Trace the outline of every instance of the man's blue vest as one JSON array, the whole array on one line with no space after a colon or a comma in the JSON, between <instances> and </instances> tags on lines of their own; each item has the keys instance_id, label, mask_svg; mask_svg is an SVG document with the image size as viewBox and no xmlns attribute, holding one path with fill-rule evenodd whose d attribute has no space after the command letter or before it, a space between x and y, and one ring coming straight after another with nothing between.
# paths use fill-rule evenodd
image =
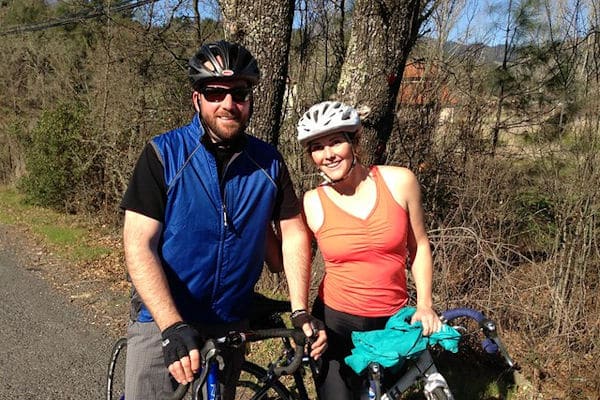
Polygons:
<instances>
[{"instance_id":1,"label":"man's blue vest","mask_svg":"<svg viewBox=\"0 0 600 400\"><path fill-rule=\"evenodd\" d=\"M250 135L242 152L234 156L225 169L220 183L214 156L200 143L204 132L197 114L190 124L153 138L152 142L163 165L167 196L164 225L159 250L173 296L179 311L186 321L216 323L237 321L247 317L252 292L263 268L265 248L265 230L272 219L278 190L276 181L283 163L281 156L274 147ZM137 320L150 322L153 318L143 305Z\"/></svg>"}]
</instances>

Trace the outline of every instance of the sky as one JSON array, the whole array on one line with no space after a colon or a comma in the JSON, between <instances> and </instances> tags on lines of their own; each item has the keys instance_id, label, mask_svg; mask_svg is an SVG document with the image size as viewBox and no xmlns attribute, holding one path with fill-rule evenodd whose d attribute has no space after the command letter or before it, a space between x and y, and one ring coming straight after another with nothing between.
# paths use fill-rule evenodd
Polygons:
<instances>
[{"instance_id":1,"label":"sky","mask_svg":"<svg viewBox=\"0 0 600 400\"><path fill-rule=\"evenodd\" d=\"M490 17L490 9L504 6L509 0L448 0L456 4L453 10L456 20L455 25L450 34L450 39L464 43L480 42L493 43L501 40L498 35L498 31L493 29L495 17ZM158 0L152 5L148 5L144 7L153 7L154 11L154 21L160 24L162 20L167 21L173 9L179 6L175 13L177 15L192 15L189 9L185 7L191 5L191 1L182 4L182 0ZM200 0L200 11L203 18L208 18L219 19L219 11L218 0ZM46 0L50 4L59 2L63 0ZM124 0L112 0L117 4ZM445 10L441 12L445 16L449 15ZM350 6L350 1L347 0L347 5ZM296 17L295 21L296 25L298 20ZM515 2L523 0L512 0Z\"/></svg>"},{"instance_id":2,"label":"sky","mask_svg":"<svg viewBox=\"0 0 600 400\"><path fill-rule=\"evenodd\" d=\"M456 22L450 32L449 39L455 41L466 44L475 43L484 43L490 45L495 45L504 42L504 34L502 28L506 23L506 11L508 8L508 0L463 0L455 10L456 16Z\"/></svg>"},{"instance_id":3,"label":"sky","mask_svg":"<svg viewBox=\"0 0 600 400\"><path fill-rule=\"evenodd\" d=\"M490 45L496 45L504 43L510 4L514 7L529 0L439 0L440 8L434 13L428 22L432 28L444 21L451 27L443 29L449 32L448 39L462 44L483 43ZM589 21L586 21L589 14L585 6L590 7L600 0L535 0L542 6L539 11L541 18L556 18L554 25L564 24L573 30L569 35L574 36L579 28L585 30L589 29ZM165 15L179 5L176 15L192 15L191 11L184 7L192 5L190 0L182 6L182 0L159 0L154 3L155 18L168 20L169 16ZM219 19L219 11L218 0L200 0L200 11L203 18ZM63 0L45 0L50 3L55 3ZM112 0L117 4L124 0ZM576 8L581 11L577 13L572 11ZM529 39L535 40L535 33ZM432 36L436 36L434 27ZM348 5L350 4L350 0L346 0ZM148 5L144 7L152 7Z\"/></svg>"},{"instance_id":4,"label":"sky","mask_svg":"<svg viewBox=\"0 0 600 400\"><path fill-rule=\"evenodd\" d=\"M494 45L504 43L507 24L510 24L512 33L514 26L514 19L509 20L510 13L508 11L512 5L513 11L521 4L528 0L452 0L461 5L456 10L456 22L450 34L450 39L464 43L479 42ZM594 15L598 13L598 0L540 0L528 2L539 6L534 10L534 20L540 24L537 29L522 31L516 40L527 41L546 40L550 34L550 26L554 38L582 37L588 34L592 26L598 26L598 21L592 21Z\"/></svg>"}]
</instances>

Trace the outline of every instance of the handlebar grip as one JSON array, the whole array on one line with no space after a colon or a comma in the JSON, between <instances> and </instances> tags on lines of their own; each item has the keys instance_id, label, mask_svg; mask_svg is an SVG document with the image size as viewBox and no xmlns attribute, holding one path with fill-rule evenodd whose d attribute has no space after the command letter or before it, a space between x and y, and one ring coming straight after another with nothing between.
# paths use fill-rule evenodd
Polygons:
<instances>
[{"instance_id":1,"label":"handlebar grip","mask_svg":"<svg viewBox=\"0 0 600 400\"><path fill-rule=\"evenodd\" d=\"M293 374L299 367L301 365L304 352L304 343L298 343L295 338L294 341L296 342L295 353L291 363L285 366L277 367L273 368L273 372L276 376L289 375ZM306 338L303 333L301 334Z\"/></svg>"},{"instance_id":2,"label":"handlebar grip","mask_svg":"<svg viewBox=\"0 0 600 400\"><path fill-rule=\"evenodd\" d=\"M306 343L306 337L301 329L297 329L283 328L275 328L271 329L266 329L254 330L248 331L244 333L246 340L251 342L260 340L276 338L282 338L289 337L293 338L296 343L302 342L302 346Z\"/></svg>"},{"instance_id":3,"label":"handlebar grip","mask_svg":"<svg viewBox=\"0 0 600 400\"><path fill-rule=\"evenodd\" d=\"M451 309L443 312L442 316L445 322L449 322L455 319L463 317L467 317L472 319L480 323L485 319L485 316L479 311L469 308L457 308Z\"/></svg>"},{"instance_id":4,"label":"handlebar grip","mask_svg":"<svg viewBox=\"0 0 600 400\"><path fill-rule=\"evenodd\" d=\"M291 363L285 366L277 367L273 369L274 374L277 376L293 374L301 364L307 337L301 329L276 328L274 329L270 329L246 332L246 336L247 340L252 341L282 337L291 337L294 341L296 345L294 355Z\"/></svg>"},{"instance_id":5,"label":"handlebar grip","mask_svg":"<svg viewBox=\"0 0 600 400\"><path fill-rule=\"evenodd\" d=\"M482 346L485 352L489 354L494 354L499 351L499 348L495 341L490 338L486 337L482 342Z\"/></svg>"},{"instance_id":6,"label":"handlebar grip","mask_svg":"<svg viewBox=\"0 0 600 400\"><path fill-rule=\"evenodd\" d=\"M207 357L215 357L217 353L216 348L216 342L212 339L208 339L204 344L200 350L201 356L204 361L207 361ZM166 396L166 400L179 400L183 399L187 392L190 385L188 384L179 384L174 392ZM208 373L209 367L208 362L203 364L200 374L194 378L201 380L201 385L206 379Z\"/></svg>"}]
</instances>

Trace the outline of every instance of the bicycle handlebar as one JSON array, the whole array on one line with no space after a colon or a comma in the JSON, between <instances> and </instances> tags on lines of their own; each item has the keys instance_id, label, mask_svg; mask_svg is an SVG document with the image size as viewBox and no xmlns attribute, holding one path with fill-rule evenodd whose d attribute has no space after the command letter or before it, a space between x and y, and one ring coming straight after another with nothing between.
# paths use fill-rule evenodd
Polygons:
<instances>
[{"instance_id":1,"label":"bicycle handlebar","mask_svg":"<svg viewBox=\"0 0 600 400\"><path fill-rule=\"evenodd\" d=\"M494 353L499 351L510 368L518 369L518 367L512 359L503 343L498 335L496 324L492 320L487 318L484 314L477 310L469 308L454 308L446 311L442 313L442 321L446 323L450 322L455 319L464 317L473 319L478 323L481 330L484 334L486 338L482 343L482 346L485 351L489 353Z\"/></svg>"},{"instance_id":2,"label":"bicycle handlebar","mask_svg":"<svg viewBox=\"0 0 600 400\"><path fill-rule=\"evenodd\" d=\"M294 329L283 328L279 329L271 329L252 331L246 333L247 341L256 341L265 339L289 337L293 339L296 345L295 348L295 353L291 363L285 366L276 367L272 370L276 376L287 375L293 374L298 369L302 362L302 358L304 353L304 347L307 342L307 337L301 329Z\"/></svg>"},{"instance_id":3,"label":"bicycle handlebar","mask_svg":"<svg viewBox=\"0 0 600 400\"><path fill-rule=\"evenodd\" d=\"M201 350L202 360L203 365L200 375L195 379L200 381L201 386L206 379L210 363L219 356L219 346L239 347L244 343L276 338L292 338L296 344L295 349L295 353L291 363L287 365L273 368L273 373L277 376L293 374L301 365L305 346L307 338L303 331L299 329L279 328L272 329L252 330L244 332L232 331L225 336L220 338L212 339L207 340ZM181 400L185 395L190 384L180 384L175 391L167 397L167 400Z\"/></svg>"},{"instance_id":4,"label":"bicycle handlebar","mask_svg":"<svg viewBox=\"0 0 600 400\"><path fill-rule=\"evenodd\" d=\"M472 319L479 323L486 317L481 312L474 309L468 308L456 308L452 309L442 312L442 316L445 321L449 322L455 319L463 317L467 317Z\"/></svg>"}]
</instances>

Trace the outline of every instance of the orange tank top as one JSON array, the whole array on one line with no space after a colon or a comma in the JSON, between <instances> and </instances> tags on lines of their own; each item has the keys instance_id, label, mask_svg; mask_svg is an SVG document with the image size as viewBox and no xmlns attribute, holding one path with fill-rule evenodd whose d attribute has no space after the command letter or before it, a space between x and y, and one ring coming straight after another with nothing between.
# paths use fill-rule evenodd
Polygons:
<instances>
[{"instance_id":1,"label":"orange tank top","mask_svg":"<svg viewBox=\"0 0 600 400\"><path fill-rule=\"evenodd\" d=\"M336 310L356 315L371 317L389 316L394 314L407 303L406 267L407 247L408 217L407 211L396 202L376 167L371 167L371 174L376 184L377 196L374 208L364 220L346 212L335 204L326 194L323 187L317 188L324 214L323 224L317 231L315 235L325 263L325 274L319 289L319 296L327 306Z\"/></svg>"}]
</instances>

